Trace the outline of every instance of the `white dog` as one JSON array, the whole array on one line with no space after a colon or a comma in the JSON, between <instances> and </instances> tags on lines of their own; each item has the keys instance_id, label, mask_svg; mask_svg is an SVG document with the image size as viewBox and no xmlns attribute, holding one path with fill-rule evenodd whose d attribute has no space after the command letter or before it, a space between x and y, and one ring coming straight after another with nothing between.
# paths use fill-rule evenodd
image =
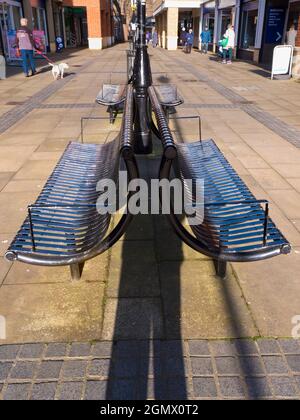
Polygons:
<instances>
[{"instance_id":1,"label":"white dog","mask_svg":"<svg viewBox=\"0 0 300 420\"><path fill-rule=\"evenodd\" d=\"M52 67L52 73L54 80L58 80L59 76L62 80L64 76L64 71L69 68L68 64L64 63L56 64L49 63Z\"/></svg>"}]
</instances>

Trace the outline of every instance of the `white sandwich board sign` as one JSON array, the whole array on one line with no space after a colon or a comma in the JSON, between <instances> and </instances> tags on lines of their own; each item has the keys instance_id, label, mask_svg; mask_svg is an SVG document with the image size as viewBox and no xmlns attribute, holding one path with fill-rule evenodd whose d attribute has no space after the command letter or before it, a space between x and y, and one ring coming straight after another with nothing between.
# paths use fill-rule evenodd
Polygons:
<instances>
[{"instance_id":1,"label":"white sandwich board sign","mask_svg":"<svg viewBox=\"0 0 300 420\"><path fill-rule=\"evenodd\" d=\"M272 71L271 75L271 79L273 79L274 75L287 75L291 77L292 70L293 50L293 46L289 45L279 45L274 48L273 52Z\"/></svg>"}]
</instances>

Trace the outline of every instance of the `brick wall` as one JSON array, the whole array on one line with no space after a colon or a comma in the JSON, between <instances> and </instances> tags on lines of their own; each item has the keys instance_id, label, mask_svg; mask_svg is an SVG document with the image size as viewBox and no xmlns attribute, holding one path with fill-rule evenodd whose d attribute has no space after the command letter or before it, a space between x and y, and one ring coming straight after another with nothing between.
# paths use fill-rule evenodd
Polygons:
<instances>
[{"instance_id":1,"label":"brick wall","mask_svg":"<svg viewBox=\"0 0 300 420\"><path fill-rule=\"evenodd\" d=\"M300 16L299 14L298 23L298 28L296 40L296 44L295 42L296 47L300 47Z\"/></svg>"},{"instance_id":2,"label":"brick wall","mask_svg":"<svg viewBox=\"0 0 300 420\"><path fill-rule=\"evenodd\" d=\"M105 0L63 0L63 6L72 7L86 7L87 13L88 35L89 38L96 38L109 37L113 35L111 25L111 17L110 2Z\"/></svg>"}]
</instances>

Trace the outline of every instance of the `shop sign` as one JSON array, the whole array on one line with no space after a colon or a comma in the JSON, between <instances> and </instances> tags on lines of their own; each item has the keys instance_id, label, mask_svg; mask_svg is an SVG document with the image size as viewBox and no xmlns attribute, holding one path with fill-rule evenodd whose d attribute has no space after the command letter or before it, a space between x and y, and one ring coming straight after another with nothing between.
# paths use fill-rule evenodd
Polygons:
<instances>
[{"instance_id":1,"label":"shop sign","mask_svg":"<svg viewBox=\"0 0 300 420\"><path fill-rule=\"evenodd\" d=\"M266 37L265 42L268 44L277 44L282 42L283 36L284 27L286 10L282 8L269 8L268 10L266 30Z\"/></svg>"},{"instance_id":2,"label":"shop sign","mask_svg":"<svg viewBox=\"0 0 300 420\"><path fill-rule=\"evenodd\" d=\"M272 69L271 78L272 80L274 75L289 75L291 76L292 67L293 47L290 45L280 45L275 47L273 52Z\"/></svg>"},{"instance_id":3,"label":"shop sign","mask_svg":"<svg viewBox=\"0 0 300 420\"><path fill-rule=\"evenodd\" d=\"M33 30L32 33L35 47L41 52L44 53L46 53L46 41L45 32L42 30Z\"/></svg>"},{"instance_id":4,"label":"shop sign","mask_svg":"<svg viewBox=\"0 0 300 420\"><path fill-rule=\"evenodd\" d=\"M58 36L57 38L56 36L56 48L57 52L61 51L64 47L64 45L62 37Z\"/></svg>"}]
</instances>

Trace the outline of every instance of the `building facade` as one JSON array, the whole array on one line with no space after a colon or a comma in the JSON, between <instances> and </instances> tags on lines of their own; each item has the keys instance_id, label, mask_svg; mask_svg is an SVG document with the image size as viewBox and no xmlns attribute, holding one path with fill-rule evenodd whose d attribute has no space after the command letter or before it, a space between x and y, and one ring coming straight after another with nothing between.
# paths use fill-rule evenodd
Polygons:
<instances>
[{"instance_id":1,"label":"building facade","mask_svg":"<svg viewBox=\"0 0 300 420\"><path fill-rule=\"evenodd\" d=\"M200 0L196 1L184 0L158 0L154 2L153 13L155 17L160 46L171 50L178 49L180 36L183 27L187 29L192 28L194 32L194 47L199 48L201 44L200 35L204 27L208 27L211 32L211 41L210 50L216 51L218 43L225 31L229 23L234 25L236 36L236 44L235 53L238 58L252 61L271 66L273 50L276 45L288 43L293 45L294 53L293 72L294 76L300 75L300 0Z\"/></svg>"},{"instance_id":2,"label":"building facade","mask_svg":"<svg viewBox=\"0 0 300 420\"><path fill-rule=\"evenodd\" d=\"M45 51L56 51L59 38L61 39L61 45L66 48L87 46L91 49L101 49L112 45L114 41L113 5L111 0L0 0L0 51L8 61L13 61L16 59L14 46L15 42L15 34L20 24L20 18L25 16L28 20L28 25L34 32L34 36L38 43L40 43Z\"/></svg>"}]
</instances>

